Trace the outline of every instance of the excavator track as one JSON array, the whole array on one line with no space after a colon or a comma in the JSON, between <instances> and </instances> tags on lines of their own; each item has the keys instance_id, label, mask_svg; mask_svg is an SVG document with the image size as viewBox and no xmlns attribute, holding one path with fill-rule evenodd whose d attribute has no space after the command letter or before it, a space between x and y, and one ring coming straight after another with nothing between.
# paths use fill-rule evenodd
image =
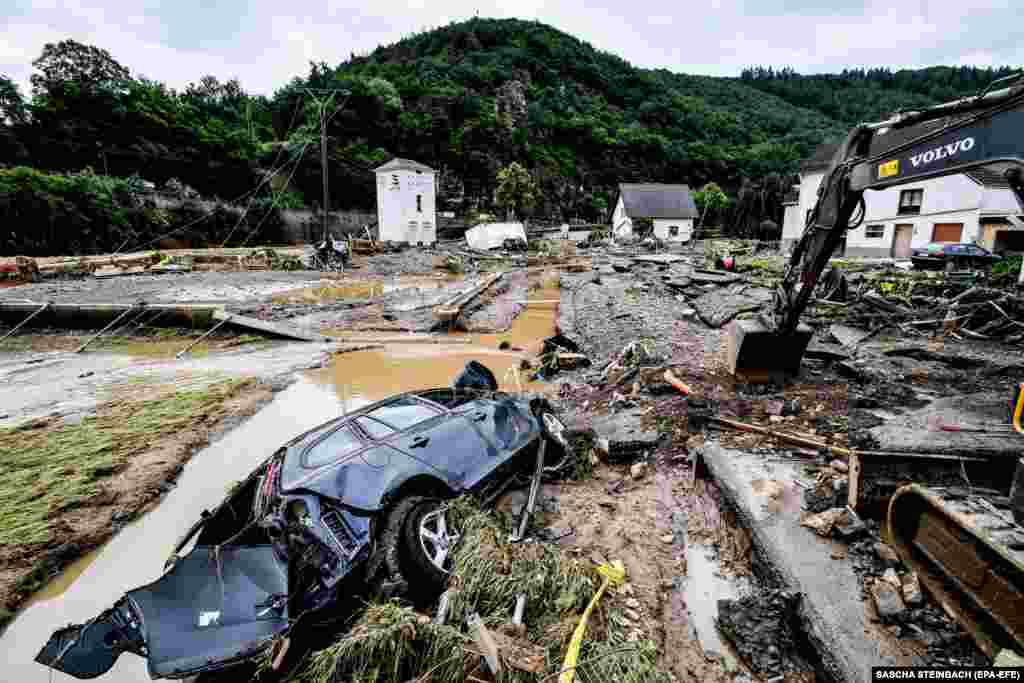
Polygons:
<instances>
[{"instance_id":1,"label":"excavator track","mask_svg":"<svg viewBox=\"0 0 1024 683\"><path fill-rule=\"evenodd\" d=\"M952 489L932 488L911 484L898 489L890 501L887 523L888 538L906 565L917 572L922 585L952 618L962 626L986 655L994 658L1002 648L1024 649L1024 528L1016 524L1009 509L982 496Z\"/></svg>"}]
</instances>

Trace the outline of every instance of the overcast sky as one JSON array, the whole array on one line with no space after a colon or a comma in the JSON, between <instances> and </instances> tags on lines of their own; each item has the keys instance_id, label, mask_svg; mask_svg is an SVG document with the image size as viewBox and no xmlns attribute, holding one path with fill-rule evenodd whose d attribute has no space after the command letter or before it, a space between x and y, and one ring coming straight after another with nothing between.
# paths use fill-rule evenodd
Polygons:
<instances>
[{"instance_id":1,"label":"overcast sky","mask_svg":"<svg viewBox=\"0 0 1024 683\"><path fill-rule=\"evenodd\" d=\"M45 43L70 38L104 48L133 72L181 88L209 73L223 80L236 76L248 92L268 94L296 75L305 75L310 59L336 65L354 52L361 55L413 33L475 16L538 19L642 67L662 67L686 73L736 76L745 65L791 66L803 74L871 66L916 67L940 64L1024 65L1024 22L1020 21L1019 0L871 0L707 0L703 2L594 0L550 3L539 0L432 0L289 0L12 0L0 3L0 72L16 80L26 93L32 63Z\"/></svg>"}]
</instances>

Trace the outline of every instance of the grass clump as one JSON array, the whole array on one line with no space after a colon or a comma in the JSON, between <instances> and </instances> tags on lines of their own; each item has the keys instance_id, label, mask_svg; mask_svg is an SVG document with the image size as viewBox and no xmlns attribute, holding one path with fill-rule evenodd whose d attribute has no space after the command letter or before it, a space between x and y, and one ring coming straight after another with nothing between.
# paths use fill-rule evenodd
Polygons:
<instances>
[{"instance_id":1,"label":"grass clump","mask_svg":"<svg viewBox=\"0 0 1024 683\"><path fill-rule=\"evenodd\" d=\"M581 614L602 582L591 562L563 553L557 546L536 542L512 544L507 541L510 532L494 514L482 512L468 497L453 501L450 516L464 534L455 553L450 588L452 595L446 626L434 624L431 618L397 602L372 603L357 616L351 630L333 645L312 655L292 680L303 683L328 683L355 682L403 683L410 680L460 683L491 678L475 648L472 630L466 625L470 614L477 612L493 634L507 634L518 593L527 594L526 633L516 642L543 654L543 672L533 673L505 666L498 682L521 683L557 680L568 642ZM622 598L610 589L590 616L575 678L583 683L615 681L634 683L669 683L668 675L658 670L655 644L639 636L619 605Z\"/></svg>"},{"instance_id":2,"label":"grass clump","mask_svg":"<svg viewBox=\"0 0 1024 683\"><path fill-rule=\"evenodd\" d=\"M226 380L198 390L149 392L147 398L134 400L130 391L98 407L95 415L86 416L75 424L37 420L0 430L0 451L6 455L0 460L0 546L24 546L47 543L61 512L78 507L108 502L112 493L105 496L101 480L124 469L135 455L147 450L161 439L189 429L199 422L210 422L222 416L222 404L253 380Z\"/></svg>"}]
</instances>

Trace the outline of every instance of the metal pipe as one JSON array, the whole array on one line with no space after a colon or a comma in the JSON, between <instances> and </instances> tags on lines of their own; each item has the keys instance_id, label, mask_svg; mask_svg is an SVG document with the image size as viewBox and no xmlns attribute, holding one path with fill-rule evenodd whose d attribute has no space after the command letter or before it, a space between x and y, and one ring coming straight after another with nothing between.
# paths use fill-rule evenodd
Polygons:
<instances>
[{"instance_id":1,"label":"metal pipe","mask_svg":"<svg viewBox=\"0 0 1024 683\"><path fill-rule=\"evenodd\" d=\"M135 310L136 305L132 305L120 315L103 328L95 335L89 339L77 349L73 352L77 354L85 350L90 344L115 325L121 320ZM144 307L146 304L140 304L138 305Z\"/></svg>"},{"instance_id":2,"label":"metal pipe","mask_svg":"<svg viewBox=\"0 0 1024 683\"><path fill-rule=\"evenodd\" d=\"M215 332L218 328L226 323L231 319L231 315L227 315L213 327L194 341L181 351L176 354L175 358L180 359L185 354L198 344Z\"/></svg>"},{"instance_id":3,"label":"metal pipe","mask_svg":"<svg viewBox=\"0 0 1024 683\"><path fill-rule=\"evenodd\" d=\"M0 342L2 342L14 334L27 323L50 306L52 302L48 302L41 305L39 309L32 313L2 337L0 337Z\"/></svg>"},{"instance_id":4,"label":"metal pipe","mask_svg":"<svg viewBox=\"0 0 1024 683\"><path fill-rule=\"evenodd\" d=\"M528 500L522 511L519 527L515 535L511 537L510 542L520 542L525 536L527 526L535 506L540 485L547 442L547 439L541 431L540 442L538 447L536 468L531 483Z\"/></svg>"}]
</instances>

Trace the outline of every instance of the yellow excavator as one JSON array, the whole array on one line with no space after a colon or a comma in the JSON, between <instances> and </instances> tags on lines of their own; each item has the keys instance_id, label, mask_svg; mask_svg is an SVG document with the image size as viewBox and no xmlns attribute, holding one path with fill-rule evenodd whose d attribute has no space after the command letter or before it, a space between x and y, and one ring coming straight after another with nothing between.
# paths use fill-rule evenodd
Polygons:
<instances>
[{"instance_id":1,"label":"yellow excavator","mask_svg":"<svg viewBox=\"0 0 1024 683\"><path fill-rule=\"evenodd\" d=\"M1024 194L1024 73L1017 73L994 82L976 96L916 111L904 111L883 122L858 125L840 146L820 188L817 199L774 295L771 310L754 320L738 321L728 341L730 371L739 376L785 376L797 373L812 332L800 320L831 257L847 230L857 227L865 216L864 193L983 167L1002 174L1023 206ZM1020 506L1024 499L1024 464L1020 464L1015 479L1022 480L1009 496L987 497L968 492L912 484L899 488L890 500L885 531L905 564L916 571L926 590L952 615L987 655L994 658L1004 648L1024 653L1024 531ZM1014 394L1008 419L1016 431L1023 434L1024 384Z\"/></svg>"}]
</instances>

